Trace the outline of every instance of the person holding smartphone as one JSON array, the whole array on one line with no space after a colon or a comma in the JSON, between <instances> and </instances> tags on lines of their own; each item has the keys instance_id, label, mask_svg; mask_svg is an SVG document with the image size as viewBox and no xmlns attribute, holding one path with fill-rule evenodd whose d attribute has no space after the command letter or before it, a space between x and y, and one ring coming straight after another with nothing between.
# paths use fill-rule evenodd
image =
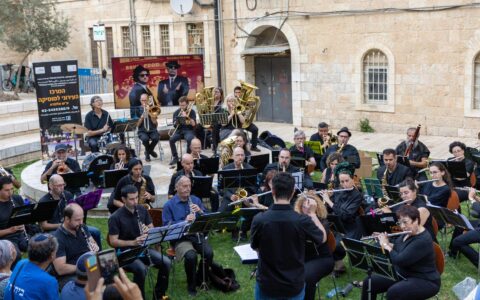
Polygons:
<instances>
[{"instance_id":1,"label":"person holding smartphone","mask_svg":"<svg viewBox=\"0 0 480 300\"><path fill-rule=\"evenodd\" d=\"M121 197L124 205L111 215L108 222L109 231L108 235L109 237L110 245L118 250L123 251L143 245L146 238L148 229L154 227L150 216L147 210L142 206L138 204L138 190L134 185L128 184L121 188ZM152 265L158 269L157 281L154 290L154 299L161 299L166 293L168 286L168 282L170 266L170 260L162 254L152 249L148 249L146 255L137 259L123 268L128 272L131 272L135 275L133 281L138 285L142 292L143 299L146 299L144 288L147 269L147 265Z\"/></svg>"}]
</instances>

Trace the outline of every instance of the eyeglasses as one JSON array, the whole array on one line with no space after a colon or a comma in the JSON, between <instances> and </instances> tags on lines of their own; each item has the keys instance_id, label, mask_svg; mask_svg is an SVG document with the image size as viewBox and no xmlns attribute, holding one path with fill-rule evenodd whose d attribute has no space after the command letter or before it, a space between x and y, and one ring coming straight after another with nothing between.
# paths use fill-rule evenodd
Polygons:
<instances>
[{"instance_id":1,"label":"eyeglasses","mask_svg":"<svg viewBox=\"0 0 480 300\"><path fill-rule=\"evenodd\" d=\"M147 73L143 73L138 75L141 77L147 77L150 75Z\"/></svg>"},{"instance_id":2,"label":"eyeglasses","mask_svg":"<svg viewBox=\"0 0 480 300\"><path fill-rule=\"evenodd\" d=\"M346 138L350 137L347 135L339 135L339 137Z\"/></svg>"},{"instance_id":3,"label":"eyeglasses","mask_svg":"<svg viewBox=\"0 0 480 300\"><path fill-rule=\"evenodd\" d=\"M168 67L168 69L175 70L178 68L174 66L171 67Z\"/></svg>"}]
</instances>

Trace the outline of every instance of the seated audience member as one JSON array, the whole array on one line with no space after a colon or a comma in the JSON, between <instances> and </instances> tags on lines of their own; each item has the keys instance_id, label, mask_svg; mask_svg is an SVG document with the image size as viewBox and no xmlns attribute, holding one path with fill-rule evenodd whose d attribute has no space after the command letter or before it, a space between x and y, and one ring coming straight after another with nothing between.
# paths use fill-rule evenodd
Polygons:
<instances>
[{"instance_id":1,"label":"seated audience member","mask_svg":"<svg viewBox=\"0 0 480 300\"><path fill-rule=\"evenodd\" d=\"M86 300L86 295L84 289L88 279L87 276L87 272L85 263L88 258L95 254L91 252L87 252L79 257L76 263L76 279L73 281L69 281L63 288L60 295L60 300Z\"/></svg>"},{"instance_id":2,"label":"seated audience member","mask_svg":"<svg viewBox=\"0 0 480 300\"><path fill-rule=\"evenodd\" d=\"M7 284L9 280L11 273L11 267L15 259L16 255L16 250L14 244L7 240L0 240L0 300L4 300L4 291Z\"/></svg>"}]
</instances>

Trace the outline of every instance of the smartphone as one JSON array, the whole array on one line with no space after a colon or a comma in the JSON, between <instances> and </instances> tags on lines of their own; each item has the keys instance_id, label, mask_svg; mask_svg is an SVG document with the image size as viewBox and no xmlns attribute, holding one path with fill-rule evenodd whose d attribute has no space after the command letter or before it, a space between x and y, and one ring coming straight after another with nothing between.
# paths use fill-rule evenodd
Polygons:
<instances>
[{"instance_id":1,"label":"smartphone","mask_svg":"<svg viewBox=\"0 0 480 300\"><path fill-rule=\"evenodd\" d=\"M90 291L92 292L96 289L97 283L101 276L100 270L98 265L97 262L97 257L93 255L92 254L85 262L85 263L87 274L88 283Z\"/></svg>"},{"instance_id":2,"label":"smartphone","mask_svg":"<svg viewBox=\"0 0 480 300\"><path fill-rule=\"evenodd\" d=\"M113 279L114 275L118 273L119 266L116 254L114 249L108 249L97 253L97 260L99 267L101 276L105 279L105 285L113 283Z\"/></svg>"}]
</instances>

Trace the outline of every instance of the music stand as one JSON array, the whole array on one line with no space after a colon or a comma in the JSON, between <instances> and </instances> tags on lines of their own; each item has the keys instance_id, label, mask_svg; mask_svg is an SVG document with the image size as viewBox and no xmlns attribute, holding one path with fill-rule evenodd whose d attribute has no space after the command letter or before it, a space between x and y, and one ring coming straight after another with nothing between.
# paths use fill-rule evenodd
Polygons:
<instances>
[{"instance_id":1,"label":"music stand","mask_svg":"<svg viewBox=\"0 0 480 300\"><path fill-rule=\"evenodd\" d=\"M471 147L467 147L465 151L465 158L469 159L473 161L478 164L480 164L480 151L476 148Z\"/></svg>"},{"instance_id":2,"label":"music stand","mask_svg":"<svg viewBox=\"0 0 480 300\"><path fill-rule=\"evenodd\" d=\"M219 222L228 218L232 215L227 212L224 213L217 213L205 214L198 216L188 229L188 234L203 234L203 235L207 234L210 230L214 229L218 226ZM203 281L201 284L200 289L204 290L208 290L208 286L206 282L205 271L205 262L202 266L203 277ZM204 251L205 240L202 243L202 259L205 260Z\"/></svg>"},{"instance_id":3,"label":"music stand","mask_svg":"<svg viewBox=\"0 0 480 300\"><path fill-rule=\"evenodd\" d=\"M137 246L139 247L132 248L119 253L117 253L117 258L119 265L119 267L123 267L133 262L140 257L143 256L146 249L146 247L142 246Z\"/></svg>"},{"instance_id":4,"label":"music stand","mask_svg":"<svg viewBox=\"0 0 480 300\"><path fill-rule=\"evenodd\" d=\"M397 282L400 278L400 276L396 271L390 258L389 253L384 251L382 248L360 241L348 238L343 238L342 243L348 255L351 266L367 272L367 276L368 288L367 286L368 299L371 299L371 296L372 272L380 276Z\"/></svg>"},{"instance_id":5,"label":"music stand","mask_svg":"<svg viewBox=\"0 0 480 300\"><path fill-rule=\"evenodd\" d=\"M304 177L304 173L300 171L301 172L295 172L291 174L294 178L295 180L295 189L302 191L303 189Z\"/></svg>"},{"instance_id":6,"label":"music stand","mask_svg":"<svg viewBox=\"0 0 480 300\"><path fill-rule=\"evenodd\" d=\"M260 172L262 172L269 163L269 156L271 156L267 153L268 154L263 154L252 156L250 158L249 164L255 168Z\"/></svg>"},{"instance_id":7,"label":"music stand","mask_svg":"<svg viewBox=\"0 0 480 300\"><path fill-rule=\"evenodd\" d=\"M376 178L363 178L362 180L366 190L366 194L376 199L384 197L382 189L382 185L380 181Z\"/></svg>"},{"instance_id":8,"label":"music stand","mask_svg":"<svg viewBox=\"0 0 480 300\"><path fill-rule=\"evenodd\" d=\"M56 201L48 201L46 202L36 203L14 207L10 215L9 219L1 223L0 227L5 229L10 227L15 226L34 223L44 221L51 219L56 208L59 202Z\"/></svg>"},{"instance_id":9,"label":"music stand","mask_svg":"<svg viewBox=\"0 0 480 300\"><path fill-rule=\"evenodd\" d=\"M202 114L199 115L200 119L200 123L204 126L206 126L218 124L227 124L228 122L228 113L227 111L223 111L218 113Z\"/></svg>"},{"instance_id":10,"label":"music stand","mask_svg":"<svg viewBox=\"0 0 480 300\"><path fill-rule=\"evenodd\" d=\"M202 199L203 198L209 198L211 194L211 189L213 181L213 177L211 176L193 176L192 179L192 190L191 194L192 194Z\"/></svg>"},{"instance_id":11,"label":"music stand","mask_svg":"<svg viewBox=\"0 0 480 300\"><path fill-rule=\"evenodd\" d=\"M72 199L67 203L76 203L81 206L84 212L86 213L87 211L97 207L99 202L100 202L103 190L100 189L84 194L74 199Z\"/></svg>"},{"instance_id":12,"label":"music stand","mask_svg":"<svg viewBox=\"0 0 480 300\"><path fill-rule=\"evenodd\" d=\"M272 159L272 163L276 162L278 161L278 157L280 152L280 150L274 149L275 150L271 150Z\"/></svg>"},{"instance_id":13,"label":"music stand","mask_svg":"<svg viewBox=\"0 0 480 300\"><path fill-rule=\"evenodd\" d=\"M465 160L459 161L438 160L435 160L431 163L436 162L441 163L446 167L450 174L452 178L467 178L467 172L465 162Z\"/></svg>"},{"instance_id":14,"label":"music stand","mask_svg":"<svg viewBox=\"0 0 480 300\"><path fill-rule=\"evenodd\" d=\"M301 169L305 169L306 167L306 159L304 157L292 156L290 161L291 165L292 165Z\"/></svg>"},{"instance_id":15,"label":"music stand","mask_svg":"<svg viewBox=\"0 0 480 300\"><path fill-rule=\"evenodd\" d=\"M384 232L391 233L394 229L398 228L397 223L398 219L395 213L384 213L380 214L363 215L359 217L363 226L364 231L366 235L370 235L376 232Z\"/></svg>"},{"instance_id":16,"label":"music stand","mask_svg":"<svg viewBox=\"0 0 480 300\"><path fill-rule=\"evenodd\" d=\"M60 174L56 174L62 176L65 182L66 186L67 187L71 189L72 188L80 188L87 187L90 185L89 176L87 171L83 171L79 172L71 173ZM48 175L47 177L47 181L49 180L52 175Z\"/></svg>"},{"instance_id":17,"label":"music stand","mask_svg":"<svg viewBox=\"0 0 480 300\"><path fill-rule=\"evenodd\" d=\"M198 160L198 170L202 172L202 174L213 174L218 173L219 169L219 167L220 157L216 156L217 157L206 158L202 158Z\"/></svg>"},{"instance_id":18,"label":"music stand","mask_svg":"<svg viewBox=\"0 0 480 300\"><path fill-rule=\"evenodd\" d=\"M147 237L144 242L143 246L147 247L153 245L160 243L164 241L172 241L180 239L186 232L186 231L190 225L190 223L186 221L183 221L178 223L166 225L166 226L150 228L148 231Z\"/></svg>"},{"instance_id":19,"label":"music stand","mask_svg":"<svg viewBox=\"0 0 480 300\"><path fill-rule=\"evenodd\" d=\"M104 173L104 186L105 188L109 188L111 187L115 188L119 180L123 177L129 174L129 173L128 169L121 169L119 170L106 170Z\"/></svg>"},{"instance_id":20,"label":"music stand","mask_svg":"<svg viewBox=\"0 0 480 300\"><path fill-rule=\"evenodd\" d=\"M242 225L245 220L253 218L257 213L264 212L264 210L253 207L248 207L250 208L241 208L235 209L232 213L232 215L238 217L240 221L240 228L242 228ZM239 234L237 240L237 246L240 242L241 236L241 234Z\"/></svg>"},{"instance_id":21,"label":"music stand","mask_svg":"<svg viewBox=\"0 0 480 300\"><path fill-rule=\"evenodd\" d=\"M137 122L138 122L138 119L118 119L114 121L114 131L113 129L112 133L123 133L133 131L135 131Z\"/></svg>"},{"instance_id":22,"label":"music stand","mask_svg":"<svg viewBox=\"0 0 480 300\"><path fill-rule=\"evenodd\" d=\"M239 170L224 170L218 171L219 180L223 180L223 189L236 188L240 188L238 187L246 188L250 187L255 189L257 185L257 177L258 171L255 169L243 169Z\"/></svg>"}]
</instances>

